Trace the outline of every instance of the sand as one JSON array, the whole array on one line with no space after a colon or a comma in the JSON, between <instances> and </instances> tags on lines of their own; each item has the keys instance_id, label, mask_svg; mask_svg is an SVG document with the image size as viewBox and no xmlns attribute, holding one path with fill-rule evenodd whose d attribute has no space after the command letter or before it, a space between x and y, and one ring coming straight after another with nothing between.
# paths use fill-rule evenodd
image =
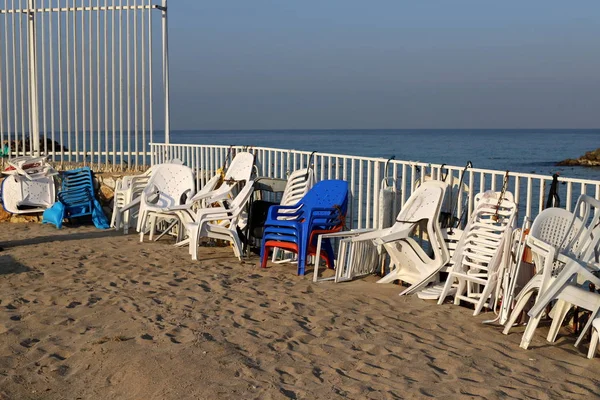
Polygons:
<instances>
[{"instance_id":1,"label":"sand","mask_svg":"<svg viewBox=\"0 0 600 400\"><path fill-rule=\"evenodd\" d=\"M343 398L358 399L445 398L532 398L543 399L595 397L599 391L600 358L586 359L587 343L579 350L573 347L575 337L564 328L555 344L545 342L548 325L539 328L528 352L518 347L523 327L516 327L509 336L502 335L500 327L481 324L492 316L490 312L473 318L469 309L448 304L441 306L413 297L398 297L400 290L396 285L378 285L371 279L341 284L313 284L309 276L297 277L293 265L277 265L263 270L256 266L257 257L240 264L229 248L201 248L199 262L192 262L185 248L174 248L170 240L139 244L137 236L85 227L56 228L34 224L1 224L0 245L6 248L0 255L0 399L314 399Z\"/></svg>"}]
</instances>

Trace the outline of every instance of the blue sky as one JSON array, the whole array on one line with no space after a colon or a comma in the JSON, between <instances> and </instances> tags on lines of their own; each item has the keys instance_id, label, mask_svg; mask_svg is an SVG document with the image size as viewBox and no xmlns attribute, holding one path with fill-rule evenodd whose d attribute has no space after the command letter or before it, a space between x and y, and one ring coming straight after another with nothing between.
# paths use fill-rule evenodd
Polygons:
<instances>
[{"instance_id":1,"label":"blue sky","mask_svg":"<svg viewBox=\"0 0 600 400\"><path fill-rule=\"evenodd\" d=\"M200 0L169 0L169 18L172 118L172 129L446 128L600 128L600 1L514 1L448 0L444 1L358 0Z\"/></svg>"}]
</instances>

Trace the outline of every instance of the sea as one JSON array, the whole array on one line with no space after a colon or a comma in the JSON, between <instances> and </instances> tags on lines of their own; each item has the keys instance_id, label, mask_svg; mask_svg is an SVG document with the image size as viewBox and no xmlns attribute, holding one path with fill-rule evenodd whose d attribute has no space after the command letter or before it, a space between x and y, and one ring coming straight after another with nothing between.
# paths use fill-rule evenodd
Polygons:
<instances>
[{"instance_id":1,"label":"sea","mask_svg":"<svg viewBox=\"0 0 600 400\"><path fill-rule=\"evenodd\" d=\"M389 158L393 156L399 160L463 166L470 160L475 168L480 168L548 175L558 173L563 177L600 180L600 167L558 167L556 163L567 158L578 158L588 151L600 148L600 129L471 129L467 130L449 129L363 129L351 130L184 130L171 132L171 143L227 145L245 145L321 152L348 155Z\"/></svg>"}]
</instances>

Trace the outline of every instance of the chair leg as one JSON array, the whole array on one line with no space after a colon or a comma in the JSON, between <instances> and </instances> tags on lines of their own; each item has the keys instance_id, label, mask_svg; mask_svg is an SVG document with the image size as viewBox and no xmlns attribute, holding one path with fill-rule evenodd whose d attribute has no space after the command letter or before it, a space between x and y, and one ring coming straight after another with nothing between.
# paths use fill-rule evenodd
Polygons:
<instances>
[{"instance_id":1,"label":"chair leg","mask_svg":"<svg viewBox=\"0 0 600 400\"><path fill-rule=\"evenodd\" d=\"M475 307L474 311L473 316L477 316L480 313L491 294L494 285L489 282L484 286L484 287L479 300ZM490 307L493 308L492 304Z\"/></svg>"},{"instance_id":2,"label":"chair leg","mask_svg":"<svg viewBox=\"0 0 600 400\"><path fill-rule=\"evenodd\" d=\"M149 234L149 241L152 242L153 240L154 234L156 227L156 219L157 219L155 214L153 214L149 216L150 231Z\"/></svg>"},{"instance_id":3,"label":"chair leg","mask_svg":"<svg viewBox=\"0 0 600 400\"><path fill-rule=\"evenodd\" d=\"M198 256L198 239L199 229L191 229L189 232L189 252L192 256L192 260L196 260L198 259L197 254Z\"/></svg>"},{"instance_id":4,"label":"chair leg","mask_svg":"<svg viewBox=\"0 0 600 400\"><path fill-rule=\"evenodd\" d=\"M234 255L241 261L242 259L242 249L243 247L240 239L239 236L235 230L231 230L230 233L231 239L233 246Z\"/></svg>"},{"instance_id":5,"label":"chair leg","mask_svg":"<svg viewBox=\"0 0 600 400\"><path fill-rule=\"evenodd\" d=\"M444 304L443 303L452 285L454 279L452 273L449 273L446 282L438 300L438 305Z\"/></svg>"},{"instance_id":6,"label":"chair leg","mask_svg":"<svg viewBox=\"0 0 600 400\"><path fill-rule=\"evenodd\" d=\"M563 300L558 300L555 305L553 309L554 316L547 338L547 342L554 342L565 318L567 314L571 307L571 304Z\"/></svg>"},{"instance_id":7,"label":"chair leg","mask_svg":"<svg viewBox=\"0 0 600 400\"><path fill-rule=\"evenodd\" d=\"M541 315L540 315L536 317L531 317L527 325L520 344L520 347L524 349L528 349L528 347L535 331L541 319Z\"/></svg>"},{"instance_id":8,"label":"chair leg","mask_svg":"<svg viewBox=\"0 0 600 400\"><path fill-rule=\"evenodd\" d=\"M261 268L266 268L269 254L269 248L263 243L263 245L261 247Z\"/></svg>"},{"instance_id":9,"label":"chair leg","mask_svg":"<svg viewBox=\"0 0 600 400\"><path fill-rule=\"evenodd\" d=\"M599 334L597 329L593 328L592 336L588 351L587 358L590 359L594 358L597 348L600 339L599 338Z\"/></svg>"},{"instance_id":10,"label":"chair leg","mask_svg":"<svg viewBox=\"0 0 600 400\"><path fill-rule=\"evenodd\" d=\"M535 290L531 290L526 292L518 298L517 302L511 312L510 317L505 326L503 332L503 334L507 335L512 327L516 322L516 321L522 314L525 307L529 301Z\"/></svg>"}]
</instances>

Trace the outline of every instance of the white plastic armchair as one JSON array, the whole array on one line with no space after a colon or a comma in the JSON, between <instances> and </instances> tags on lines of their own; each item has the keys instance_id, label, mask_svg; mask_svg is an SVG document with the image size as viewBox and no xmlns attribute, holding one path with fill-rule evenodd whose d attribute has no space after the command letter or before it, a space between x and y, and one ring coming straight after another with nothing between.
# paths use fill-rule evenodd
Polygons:
<instances>
[{"instance_id":1,"label":"white plastic armchair","mask_svg":"<svg viewBox=\"0 0 600 400\"><path fill-rule=\"evenodd\" d=\"M184 238L185 234L185 225L196 221L195 216L198 209L208 207L215 202L221 206L226 206L233 196L234 190L243 188L250 180L253 172L254 158L254 154L247 152L239 152L234 158L229 166L220 186L217 186L221 180L221 174L216 174L206 183L201 190L189 199L184 204L172 205L153 212L151 223L154 224L160 219L173 221L169 227L157 239L157 240L165 234L173 227L179 225L177 244L188 244Z\"/></svg>"},{"instance_id":2,"label":"white plastic armchair","mask_svg":"<svg viewBox=\"0 0 600 400\"><path fill-rule=\"evenodd\" d=\"M550 208L541 212L534 221L527 237L526 242L532 252L533 262L537 269L536 275L522 288L515 300L515 304L503 331L504 334L508 334L511 328L515 323L534 294L540 295L546 290L550 283L556 276L562 265L555 260L557 251L562 252L579 230L581 223L579 219L574 219L574 215L565 209L557 208ZM531 332L537 327L540 317L530 319L528 325ZM529 341L522 342L522 347L527 348Z\"/></svg>"},{"instance_id":3,"label":"white plastic armchair","mask_svg":"<svg viewBox=\"0 0 600 400\"><path fill-rule=\"evenodd\" d=\"M164 209L167 209L183 203L194 195L195 191L195 182L192 169L186 166L174 164L162 164L156 166L146 187L142 192L140 198L139 212L137 229L140 234L140 241L142 241L150 221L150 214L153 212L160 212ZM153 233L154 226L151 226L150 233Z\"/></svg>"},{"instance_id":4,"label":"white plastic armchair","mask_svg":"<svg viewBox=\"0 0 600 400\"><path fill-rule=\"evenodd\" d=\"M137 212L139 207L139 198L149 181L152 169L150 168L143 174L134 176L130 176L117 180L114 194L112 218L111 219L111 226L117 230L123 228L123 232L127 234L129 229L137 216ZM130 207L124 208L129 205Z\"/></svg>"},{"instance_id":5,"label":"white plastic armchair","mask_svg":"<svg viewBox=\"0 0 600 400\"><path fill-rule=\"evenodd\" d=\"M546 260L553 255L551 260L559 263L553 271L553 278L543 292L540 293L534 305L528 314L533 320L539 319L547 305L555 300L559 300L553 311L554 319L547 340L553 341L569 308L574 305L593 312L593 316L589 320L575 344L577 347L591 325L600 307L600 296L580 286L588 281L600 288L600 279L593 273L599 269L598 258L598 249L600 241L600 201L586 195L580 195L574 210L579 213L573 216L566 232L573 230L576 232L570 239L566 234L558 249L565 248L561 251L553 250L539 243L540 250L532 248L533 252L546 253ZM528 324L521 342L521 347L527 348L533 336L536 326ZM545 261L545 267L549 265L549 261ZM565 247L564 242L568 243ZM580 227L576 226L581 223Z\"/></svg>"},{"instance_id":6,"label":"white plastic armchair","mask_svg":"<svg viewBox=\"0 0 600 400\"><path fill-rule=\"evenodd\" d=\"M113 208L110 226L117 230L123 228L124 234L127 234L130 227L136 226L137 215L139 210L139 206L141 193L145 188L149 181L153 170L157 165L149 167L143 174L125 176L116 180L113 201ZM182 161L178 159L171 159L164 164L170 164L183 165Z\"/></svg>"},{"instance_id":7,"label":"white plastic armchair","mask_svg":"<svg viewBox=\"0 0 600 400\"><path fill-rule=\"evenodd\" d=\"M192 256L193 261L198 259L198 242L201 237L205 237L223 240L231 242L235 256L241 260L242 254L242 245L238 233L238 227L242 219L247 204L253 192L254 181L249 181L241 190L231 202L229 207L221 206L217 207L201 208L197 211L194 222L186 223L185 228L189 236L189 252ZM181 241L178 245L182 245Z\"/></svg>"}]
</instances>

